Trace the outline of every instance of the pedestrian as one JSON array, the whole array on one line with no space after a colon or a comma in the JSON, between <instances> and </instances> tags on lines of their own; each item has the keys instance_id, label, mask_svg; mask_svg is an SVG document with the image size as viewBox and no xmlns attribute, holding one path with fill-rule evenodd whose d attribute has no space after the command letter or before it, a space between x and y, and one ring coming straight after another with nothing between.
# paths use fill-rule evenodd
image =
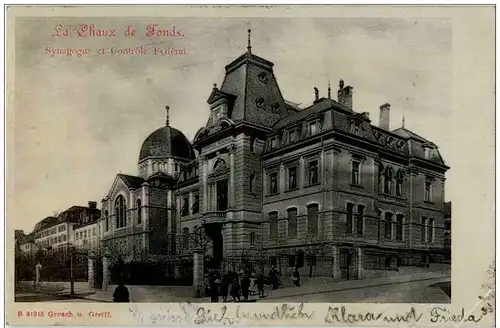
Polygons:
<instances>
[{"instance_id":1,"label":"pedestrian","mask_svg":"<svg viewBox=\"0 0 500 328\"><path fill-rule=\"evenodd\" d=\"M122 278L120 278L117 286L113 294L113 302L130 302L129 293L129 289L125 286L124 286Z\"/></svg>"},{"instance_id":2,"label":"pedestrian","mask_svg":"<svg viewBox=\"0 0 500 328\"><path fill-rule=\"evenodd\" d=\"M210 294L210 283L208 274L205 274L204 277L205 296L209 296Z\"/></svg>"},{"instance_id":3,"label":"pedestrian","mask_svg":"<svg viewBox=\"0 0 500 328\"><path fill-rule=\"evenodd\" d=\"M231 295L233 299L233 302L236 302L236 300L240 301L240 287L238 275L236 274L233 279L231 289Z\"/></svg>"},{"instance_id":4,"label":"pedestrian","mask_svg":"<svg viewBox=\"0 0 500 328\"><path fill-rule=\"evenodd\" d=\"M257 279L257 283L259 298L263 298L264 296L264 275L261 273L260 273Z\"/></svg>"},{"instance_id":5,"label":"pedestrian","mask_svg":"<svg viewBox=\"0 0 500 328\"><path fill-rule=\"evenodd\" d=\"M212 274L210 278L210 292L211 302L218 302L219 300L219 281L217 276L215 275L217 274Z\"/></svg>"},{"instance_id":6,"label":"pedestrian","mask_svg":"<svg viewBox=\"0 0 500 328\"><path fill-rule=\"evenodd\" d=\"M250 284L250 277L246 274L242 277L241 282L241 287L242 295L244 299L244 301L248 301Z\"/></svg>"},{"instance_id":7,"label":"pedestrian","mask_svg":"<svg viewBox=\"0 0 500 328\"><path fill-rule=\"evenodd\" d=\"M222 278L220 288L220 295L222 296L223 302L227 302L228 291L229 287L230 281L229 273L225 273Z\"/></svg>"},{"instance_id":8,"label":"pedestrian","mask_svg":"<svg viewBox=\"0 0 500 328\"><path fill-rule=\"evenodd\" d=\"M300 287L300 275L297 268L294 268L293 277L293 284L298 287Z\"/></svg>"}]
</instances>

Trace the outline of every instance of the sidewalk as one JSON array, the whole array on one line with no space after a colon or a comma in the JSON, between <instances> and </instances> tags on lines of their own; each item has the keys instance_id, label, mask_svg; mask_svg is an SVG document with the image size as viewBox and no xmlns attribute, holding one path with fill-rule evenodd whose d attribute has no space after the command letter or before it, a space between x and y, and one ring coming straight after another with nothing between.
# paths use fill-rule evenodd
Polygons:
<instances>
[{"instance_id":1,"label":"sidewalk","mask_svg":"<svg viewBox=\"0 0 500 328\"><path fill-rule=\"evenodd\" d=\"M363 280L333 281L331 279L306 281L302 287L287 287L274 290L265 290L266 295L265 300L286 298L312 294L325 293L346 290L403 283L413 281L436 279L450 279L450 271L438 271L434 272L422 273L407 275L367 279ZM144 294L139 292L134 292L134 288L129 288L131 302L191 302L210 302L210 297L199 298L183 297L165 293L165 292L151 294L151 293ZM103 291L98 291L82 297L86 299L102 302L112 302L113 290ZM259 296L250 296L249 301L254 302L259 300ZM232 297L228 296L228 302L232 302Z\"/></svg>"}]
</instances>

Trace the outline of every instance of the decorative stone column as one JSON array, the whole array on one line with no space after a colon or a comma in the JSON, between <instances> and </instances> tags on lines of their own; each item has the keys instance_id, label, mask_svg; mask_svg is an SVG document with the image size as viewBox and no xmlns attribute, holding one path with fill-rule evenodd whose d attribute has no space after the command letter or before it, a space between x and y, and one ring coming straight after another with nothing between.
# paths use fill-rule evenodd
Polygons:
<instances>
[{"instance_id":1,"label":"decorative stone column","mask_svg":"<svg viewBox=\"0 0 500 328\"><path fill-rule=\"evenodd\" d=\"M363 251L361 247L358 247L357 250L357 267L358 279L363 279L363 264L364 260L363 255Z\"/></svg>"},{"instance_id":2,"label":"decorative stone column","mask_svg":"<svg viewBox=\"0 0 500 328\"><path fill-rule=\"evenodd\" d=\"M40 272L42 268L42 266L39 262L35 267L35 282L36 290L38 291L40 290L40 286L41 274Z\"/></svg>"},{"instance_id":3,"label":"decorative stone column","mask_svg":"<svg viewBox=\"0 0 500 328\"><path fill-rule=\"evenodd\" d=\"M92 250L89 254L88 259L88 279L89 289L93 290L95 287L95 278L94 265L96 257L94 252Z\"/></svg>"},{"instance_id":4,"label":"decorative stone column","mask_svg":"<svg viewBox=\"0 0 500 328\"><path fill-rule=\"evenodd\" d=\"M340 262L340 250L338 246L334 245L332 247L333 265L332 274L333 272L333 277L335 280L339 280L341 279Z\"/></svg>"},{"instance_id":5,"label":"decorative stone column","mask_svg":"<svg viewBox=\"0 0 500 328\"><path fill-rule=\"evenodd\" d=\"M230 193L229 202L229 207L234 207L235 205L235 169L236 171L235 159L236 145L232 143L229 147L230 155L230 186L229 195Z\"/></svg>"},{"instance_id":6,"label":"decorative stone column","mask_svg":"<svg viewBox=\"0 0 500 328\"><path fill-rule=\"evenodd\" d=\"M203 202L203 207L202 211L207 213L208 209L208 162L205 156L200 157L200 161L202 164L202 168L201 172L202 176L201 178L202 182Z\"/></svg>"},{"instance_id":7,"label":"decorative stone column","mask_svg":"<svg viewBox=\"0 0 500 328\"><path fill-rule=\"evenodd\" d=\"M106 249L104 254L103 257L103 263L102 288L103 292L108 290L108 284L110 279L109 264L110 266L111 256L109 249Z\"/></svg>"},{"instance_id":8,"label":"decorative stone column","mask_svg":"<svg viewBox=\"0 0 500 328\"><path fill-rule=\"evenodd\" d=\"M200 297L207 296L204 293L204 258L203 253L201 249L196 249L193 253L193 297Z\"/></svg>"}]
</instances>

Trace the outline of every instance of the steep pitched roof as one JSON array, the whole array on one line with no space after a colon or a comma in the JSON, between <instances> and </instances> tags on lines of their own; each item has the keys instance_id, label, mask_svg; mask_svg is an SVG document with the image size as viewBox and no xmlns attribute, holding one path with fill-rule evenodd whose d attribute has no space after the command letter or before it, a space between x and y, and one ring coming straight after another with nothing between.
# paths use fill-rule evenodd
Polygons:
<instances>
[{"instance_id":1,"label":"steep pitched roof","mask_svg":"<svg viewBox=\"0 0 500 328\"><path fill-rule=\"evenodd\" d=\"M340 104L332 99L322 98L310 106L284 118L277 122L273 127L273 129L280 129L287 126L289 124L302 120L311 114L320 113L324 111L333 107L341 110L346 111L352 112L352 110L347 107Z\"/></svg>"},{"instance_id":2,"label":"steep pitched roof","mask_svg":"<svg viewBox=\"0 0 500 328\"><path fill-rule=\"evenodd\" d=\"M145 181L143 178L135 176L123 174L118 174L118 175L126 185L128 188L132 188L135 189L140 188Z\"/></svg>"},{"instance_id":3,"label":"steep pitched roof","mask_svg":"<svg viewBox=\"0 0 500 328\"><path fill-rule=\"evenodd\" d=\"M417 134L405 128L398 128L398 129L391 131L393 133L402 137L406 139L414 139L421 142L428 143L429 141Z\"/></svg>"}]
</instances>

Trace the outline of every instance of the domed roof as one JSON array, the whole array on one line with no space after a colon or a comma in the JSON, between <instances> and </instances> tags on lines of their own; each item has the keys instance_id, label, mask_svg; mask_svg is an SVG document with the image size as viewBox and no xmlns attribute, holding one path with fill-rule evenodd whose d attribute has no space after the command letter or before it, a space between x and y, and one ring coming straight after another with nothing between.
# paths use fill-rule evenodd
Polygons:
<instances>
[{"instance_id":1,"label":"domed roof","mask_svg":"<svg viewBox=\"0 0 500 328\"><path fill-rule=\"evenodd\" d=\"M145 140L140 151L139 162L149 156L158 157L177 157L191 160L195 158L195 154L189 141L182 132L167 125L158 129L149 135Z\"/></svg>"}]
</instances>

